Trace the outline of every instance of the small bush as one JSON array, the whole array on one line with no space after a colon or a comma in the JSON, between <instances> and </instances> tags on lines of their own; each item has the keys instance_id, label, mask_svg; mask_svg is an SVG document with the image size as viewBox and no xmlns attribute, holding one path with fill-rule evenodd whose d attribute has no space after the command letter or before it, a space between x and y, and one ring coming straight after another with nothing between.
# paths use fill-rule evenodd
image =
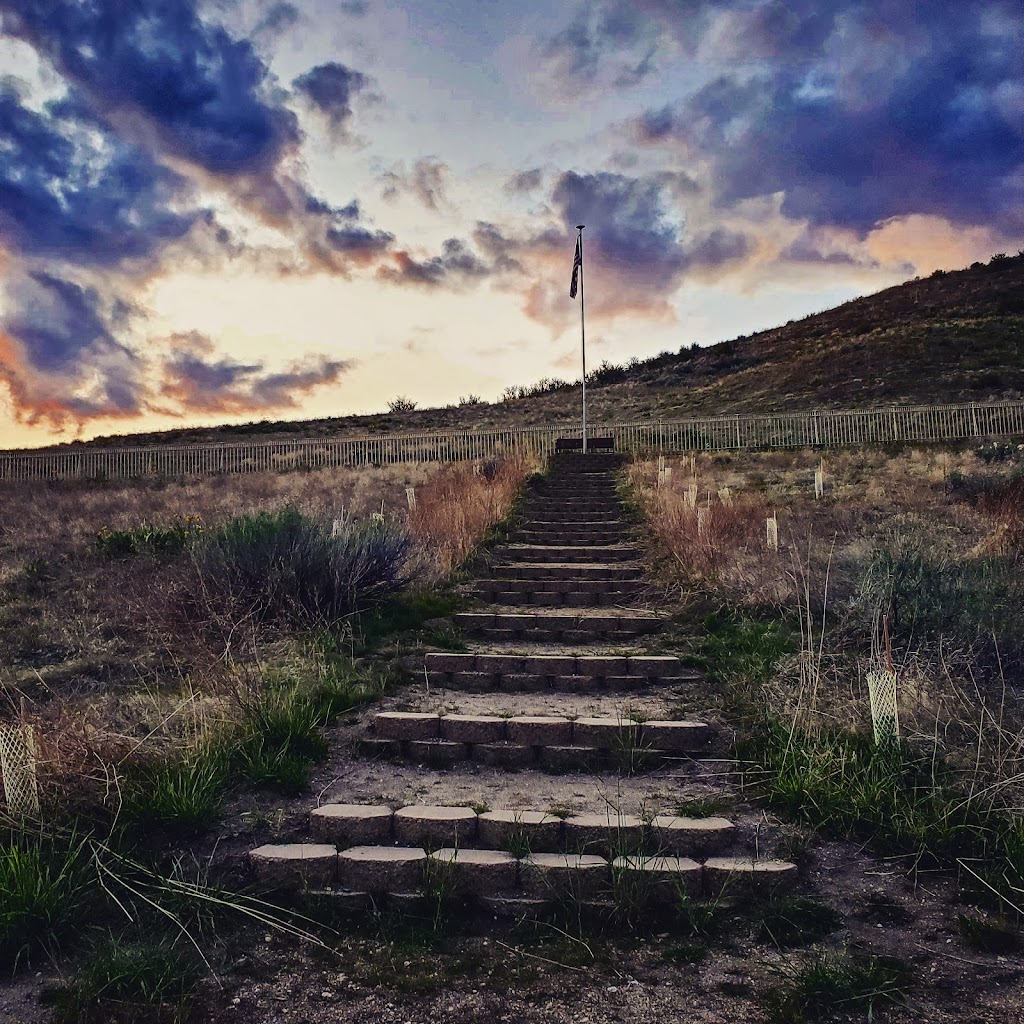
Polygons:
<instances>
[{"instance_id":1,"label":"small bush","mask_svg":"<svg viewBox=\"0 0 1024 1024\"><path fill-rule=\"evenodd\" d=\"M414 411L417 407L417 403L406 396L398 396L388 402L388 410L392 413L404 413Z\"/></svg>"},{"instance_id":2,"label":"small bush","mask_svg":"<svg viewBox=\"0 0 1024 1024\"><path fill-rule=\"evenodd\" d=\"M246 706L242 728L243 734L235 752L236 762L243 777L252 785L273 787L289 795L295 795L308 789L312 765L323 761L328 753L327 743L319 729L342 704L338 693L330 694L321 690L312 695L294 684L288 687L272 691Z\"/></svg>"},{"instance_id":3,"label":"small bush","mask_svg":"<svg viewBox=\"0 0 1024 1024\"><path fill-rule=\"evenodd\" d=\"M333 534L330 526L308 517L291 506L276 512L265 512L236 518L218 531L207 535L196 556L201 588L212 598L230 600L251 613L258 622L281 620L300 625L332 625L405 585L411 539L404 529L390 521L347 524L340 533Z\"/></svg>"},{"instance_id":4,"label":"small bush","mask_svg":"<svg viewBox=\"0 0 1024 1024\"><path fill-rule=\"evenodd\" d=\"M957 920L959 933L969 947L977 951L998 954L1013 952L1020 948L1021 942L1019 929L1003 918L991 918L972 915L960 915Z\"/></svg>"}]
</instances>

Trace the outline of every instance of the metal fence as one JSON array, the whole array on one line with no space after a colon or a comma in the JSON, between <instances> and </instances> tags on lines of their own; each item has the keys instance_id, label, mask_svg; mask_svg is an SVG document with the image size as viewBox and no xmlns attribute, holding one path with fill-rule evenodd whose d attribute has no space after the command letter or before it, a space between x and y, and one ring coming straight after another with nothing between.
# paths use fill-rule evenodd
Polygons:
<instances>
[{"instance_id":1,"label":"metal fence","mask_svg":"<svg viewBox=\"0 0 1024 1024\"><path fill-rule=\"evenodd\" d=\"M548 455L558 437L579 436L581 424L575 423L485 431L446 431L280 441L115 448L87 448L38 453L0 452L0 482L69 478L119 478L253 472L492 458L522 450ZM641 453L842 446L877 443L1024 436L1024 402L999 403L893 407L840 411L724 416L615 424L588 423L588 436L613 436L617 450Z\"/></svg>"}]
</instances>

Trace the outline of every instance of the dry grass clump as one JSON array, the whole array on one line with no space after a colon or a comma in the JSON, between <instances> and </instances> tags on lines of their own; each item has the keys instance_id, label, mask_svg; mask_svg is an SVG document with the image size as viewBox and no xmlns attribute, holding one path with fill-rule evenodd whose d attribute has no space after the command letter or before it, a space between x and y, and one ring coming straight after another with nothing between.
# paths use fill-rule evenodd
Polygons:
<instances>
[{"instance_id":1,"label":"dry grass clump","mask_svg":"<svg viewBox=\"0 0 1024 1024\"><path fill-rule=\"evenodd\" d=\"M429 552L436 572L443 575L463 562L484 537L487 530L507 515L517 494L528 476L541 468L538 458L527 455L518 455L499 462L463 463L446 466L416 491L416 505L408 513L408 527L414 538L423 543Z\"/></svg>"},{"instance_id":2,"label":"dry grass clump","mask_svg":"<svg viewBox=\"0 0 1024 1024\"><path fill-rule=\"evenodd\" d=\"M689 491L692 483L680 474L658 483L658 472L655 463L633 463L630 469L630 484L647 513L659 552L674 562L673 571L692 581L716 581L729 562L755 547L764 535L767 507L757 495L744 495L728 504L710 492L698 493L696 505L690 506Z\"/></svg>"}]
</instances>

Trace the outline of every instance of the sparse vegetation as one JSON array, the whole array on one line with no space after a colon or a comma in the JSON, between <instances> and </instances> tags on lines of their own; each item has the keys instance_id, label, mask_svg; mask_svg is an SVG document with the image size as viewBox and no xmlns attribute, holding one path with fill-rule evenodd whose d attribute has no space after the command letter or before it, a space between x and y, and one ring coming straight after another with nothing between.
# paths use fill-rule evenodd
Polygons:
<instances>
[{"instance_id":1,"label":"sparse vegetation","mask_svg":"<svg viewBox=\"0 0 1024 1024\"><path fill-rule=\"evenodd\" d=\"M878 1009L904 1001L910 982L910 972L904 964L892 958L876 956L821 956L792 971L780 984L766 992L765 1006L771 1024L810 1024L815 1021L831 1019L835 1014L864 1013L868 1020L873 1020Z\"/></svg>"},{"instance_id":2,"label":"sparse vegetation","mask_svg":"<svg viewBox=\"0 0 1024 1024\"><path fill-rule=\"evenodd\" d=\"M860 1019L899 1003L910 986L908 969L879 955L842 953L851 933L863 939L881 921L901 943L915 925L915 906L891 890L917 867L958 877L971 909L930 902L929 948L950 939L956 956L995 958L1017 949L1024 844L1018 814L1022 757L1019 659L1019 459L984 449L834 453L827 458L824 497L812 496L820 452L698 454L695 467L705 512L700 533L688 502L689 460L669 460L674 473L658 485L655 463L631 468L636 506L651 515L651 553L675 616L668 646L710 672L702 691L737 727L745 788L726 799L667 782L661 808L690 816L748 813L750 800L798 823L756 838L761 853L817 864L822 836L834 840L826 878L839 848L896 855L883 873L891 891L833 902L827 891L772 901L757 911L685 897L621 876L597 907L570 891L550 920L481 934L465 919L449 874L428 876L425 904L355 923L318 907L316 920L338 925L348 984L381 986L411 999L516 981L572 977L582 968L602 991L659 966L707 964L723 984L708 996L746 1006L760 998L773 1021L825 1020L827 1005ZM176 925L129 888L149 894L190 929L218 972L239 943L263 948L263 936L231 932L234 910L199 921L198 907L222 898L178 883L193 849L216 879L223 836L237 858L239 820L245 841L290 841L297 812L327 780L328 724L381 695L407 670L392 662L414 645L456 643L445 622L465 601L450 584L481 541L508 533L503 522L533 464L486 464L371 473L385 496L384 520L419 550L417 587L409 587L410 561L395 557L396 579L351 598L300 600L301 580L339 579L286 543L293 528L327 550L344 549L346 529L379 531L380 496L368 488L342 512L317 474L251 481L260 496L249 503L217 496L240 481L45 489L20 493L21 509L63 501L66 518L89 525L59 542L37 536L31 517L0 535L4 718L43 725L41 783L47 814L66 813L90 836L66 885L59 867L75 842L46 840L20 877L40 880L37 912L12 916L6 963L39 963L51 949L72 955L75 969L55 1008L67 1020L114 1019L112 1005L156 1020L166 1006L198 1000L202 975ZM112 559L93 540L115 495L133 506L112 528L130 533L141 523L171 523L177 507L203 514L204 534L160 552L145 543ZM880 750L872 742L864 673L881 648L899 672L901 743ZM250 589L201 590L204 551L235 532ZM643 759L627 706L618 757L627 769ZM314 958L265 946L261 971L294 954L303 973ZM763 518L778 514L781 550L765 550ZM81 618L75 630L40 618L57 607ZM128 906L132 920L125 925L97 877ZM785 977L768 992L763 964L781 964ZM519 856L530 851L522 834L507 844ZM20 827L4 836L16 845L28 841ZM698 704L687 690L672 707ZM52 915L54 889L68 895ZM559 815L581 811L568 798Z\"/></svg>"}]
</instances>

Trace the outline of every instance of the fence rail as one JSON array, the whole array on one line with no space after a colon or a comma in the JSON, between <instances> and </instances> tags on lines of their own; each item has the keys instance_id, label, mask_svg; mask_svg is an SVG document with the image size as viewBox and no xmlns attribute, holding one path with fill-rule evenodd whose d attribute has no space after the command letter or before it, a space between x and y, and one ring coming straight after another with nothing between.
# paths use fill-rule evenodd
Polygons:
<instances>
[{"instance_id":1,"label":"fence rail","mask_svg":"<svg viewBox=\"0 0 1024 1024\"><path fill-rule=\"evenodd\" d=\"M492 458L524 449L547 456L558 437L580 435L579 422L487 431L449 431L281 441L70 450L40 453L0 451L0 482L72 478L172 476L246 472ZM1024 436L1024 402L894 407L856 410L725 416L616 424L588 424L587 436L613 436L617 450L638 453L805 447L835 447L874 443Z\"/></svg>"}]
</instances>

